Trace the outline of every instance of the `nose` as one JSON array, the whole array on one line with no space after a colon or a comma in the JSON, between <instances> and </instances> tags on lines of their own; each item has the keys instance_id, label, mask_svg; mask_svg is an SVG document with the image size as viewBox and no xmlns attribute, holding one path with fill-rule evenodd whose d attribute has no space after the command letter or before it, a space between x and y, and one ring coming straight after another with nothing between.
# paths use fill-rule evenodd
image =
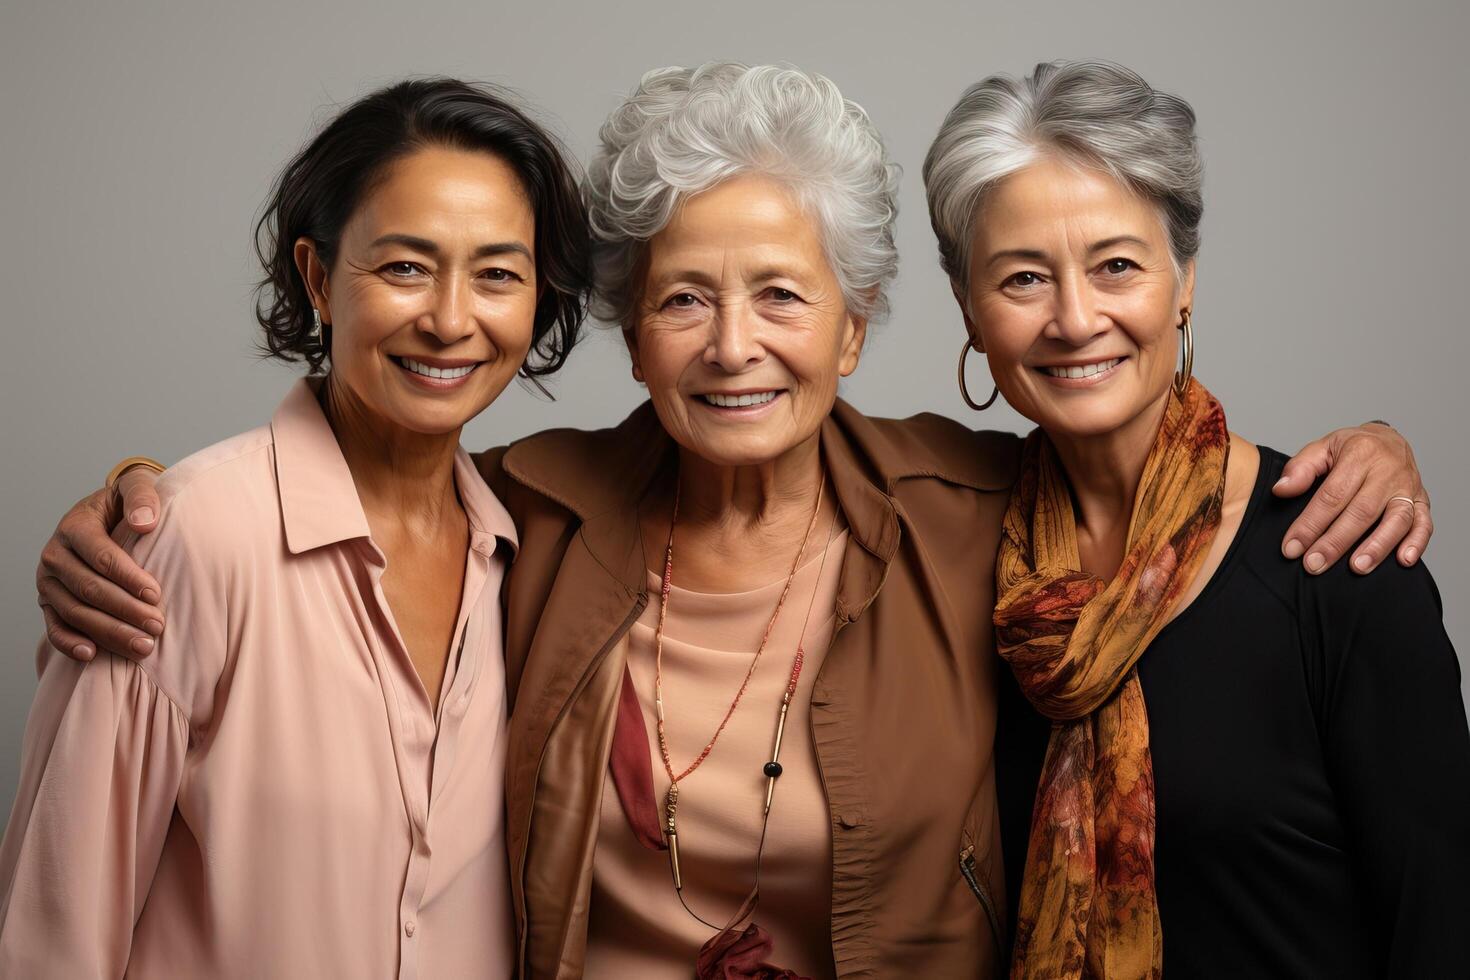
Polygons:
<instances>
[{"instance_id":1,"label":"nose","mask_svg":"<svg viewBox=\"0 0 1470 980\"><path fill-rule=\"evenodd\" d=\"M1099 312L1096 295L1087 276L1081 273L1059 277L1054 315L1045 332L1048 337L1060 340L1074 347L1081 347L1108 329L1107 318Z\"/></svg>"},{"instance_id":2,"label":"nose","mask_svg":"<svg viewBox=\"0 0 1470 980\"><path fill-rule=\"evenodd\" d=\"M704 355L706 365L716 366L729 373L739 373L760 362L766 354L759 338L760 322L748 304L721 305L711 320L710 336Z\"/></svg>"},{"instance_id":3,"label":"nose","mask_svg":"<svg viewBox=\"0 0 1470 980\"><path fill-rule=\"evenodd\" d=\"M441 281L435 291L432 307L418 322L419 329L434 336L446 347L471 335L476 328L473 313L473 295L469 276L456 273Z\"/></svg>"}]
</instances>

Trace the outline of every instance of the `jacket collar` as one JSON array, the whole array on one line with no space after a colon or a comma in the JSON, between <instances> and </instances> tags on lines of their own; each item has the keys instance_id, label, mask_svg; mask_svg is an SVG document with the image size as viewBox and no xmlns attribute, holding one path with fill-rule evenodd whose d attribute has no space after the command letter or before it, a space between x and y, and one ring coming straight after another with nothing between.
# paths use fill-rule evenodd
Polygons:
<instances>
[{"instance_id":1,"label":"jacket collar","mask_svg":"<svg viewBox=\"0 0 1470 980\"><path fill-rule=\"evenodd\" d=\"M317 398L316 383L309 379L300 379L292 386L271 419L277 483L288 550L294 555L357 538L371 539L371 532L354 481L335 436ZM456 486L471 528L470 548L487 557L494 552L497 540L503 540L513 549L518 545L514 524L507 511L485 483L462 448L456 452L455 469Z\"/></svg>"},{"instance_id":2,"label":"jacket collar","mask_svg":"<svg viewBox=\"0 0 1470 980\"><path fill-rule=\"evenodd\" d=\"M870 419L839 398L821 429L822 457L853 539L871 561L848 559L839 588L838 618L850 622L871 602L900 543L900 523L892 491L906 478L931 478L984 491L1006 491L1014 477L1014 452L985 452L983 437L937 415L918 416L902 424ZM637 507L652 482L673 469L676 445L663 429L650 402L646 401L615 428L590 432L568 429L548 431L518 442L507 451L503 465L512 479L567 508L582 521L582 536L594 558L633 595L644 590L646 575L637 519Z\"/></svg>"}]
</instances>

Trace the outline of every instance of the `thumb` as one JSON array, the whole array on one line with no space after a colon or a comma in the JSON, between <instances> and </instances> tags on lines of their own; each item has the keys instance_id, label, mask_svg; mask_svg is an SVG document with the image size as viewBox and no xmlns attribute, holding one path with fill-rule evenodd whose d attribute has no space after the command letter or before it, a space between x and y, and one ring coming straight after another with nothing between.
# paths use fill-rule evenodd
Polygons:
<instances>
[{"instance_id":1,"label":"thumb","mask_svg":"<svg viewBox=\"0 0 1470 980\"><path fill-rule=\"evenodd\" d=\"M1316 481L1330 471L1332 462L1329 439L1325 438L1310 442L1285 464L1282 475L1273 486L1273 493L1279 497L1291 497L1298 496L1310 489Z\"/></svg>"},{"instance_id":2,"label":"thumb","mask_svg":"<svg viewBox=\"0 0 1470 980\"><path fill-rule=\"evenodd\" d=\"M150 533L156 526L160 509L160 501L155 488L157 473L145 468L136 467L124 474L117 482L117 488L121 498L121 509L130 529L140 534Z\"/></svg>"}]
</instances>

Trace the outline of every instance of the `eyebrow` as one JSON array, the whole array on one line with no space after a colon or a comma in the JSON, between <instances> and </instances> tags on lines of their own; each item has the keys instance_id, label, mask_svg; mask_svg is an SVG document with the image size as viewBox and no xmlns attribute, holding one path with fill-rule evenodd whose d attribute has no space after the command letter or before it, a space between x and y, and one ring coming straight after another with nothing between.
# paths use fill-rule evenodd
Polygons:
<instances>
[{"instance_id":1,"label":"eyebrow","mask_svg":"<svg viewBox=\"0 0 1470 980\"><path fill-rule=\"evenodd\" d=\"M720 285L720 276L699 269L674 269L651 280L649 284L652 288L661 289L674 282L683 281L713 289ZM762 283L777 279L784 279L796 282L804 281L800 273L805 270L793 270L774 265L760 267L752 271L747 277L749 282Z\"/></svg>"},{"instance_id":2,"label":"eyebrow","mask_svg":"<svg viewBox=\"0 0 1470 980\"><path fill-rule=\"evenodd\" d=\"M1007 249L994 252L986 262L991 265L1002 259L1013 258L1034 261L1046 261L1049 256L1045 251L1033 249ZM1088 253L1093 254L1124 244L1129 244L1144 248L1148 247L1146 242L1136 236L1128 235L1119 235L1098 241L1089 246Z\"/></svg>"},{"instance_id":3,"label":"eyebrow","mask_svg":"<svg viewBox=\"0 0 1470 980\"><path fill-rule=\"evenodd\" d=\"M438 255L442 251L436 243L430 240L406 234L390 233L379 237L372 242L370 247L375 248L388 244L398 244L429 255ZM474 250L471 257L475 259L504 254L519 254L534 263L534 258L528 247L517 240L482 244Z\"/></svg>"},{"instance_id":4,"label":"eyebrow","mask_svg":"<svg viewBox=\"0 0 1470 980\"><path fill-rule=\"evenodd\" d=\"M1089 253L1095 253L1109 249L1118 245L1129 244L1142 248L1147 248L1149 244L1137 237L1130 235L1120 235L1096 242L1089 249Z\"/></svg>"}]
</instances>

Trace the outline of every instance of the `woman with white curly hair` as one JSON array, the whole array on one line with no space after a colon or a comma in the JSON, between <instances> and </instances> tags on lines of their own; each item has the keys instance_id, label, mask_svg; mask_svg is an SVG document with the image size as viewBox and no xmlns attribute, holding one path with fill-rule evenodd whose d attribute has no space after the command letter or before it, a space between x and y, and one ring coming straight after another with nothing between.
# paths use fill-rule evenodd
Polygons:
<instances>
[{"instance_id":1,"label":"woman with white curly hair","mask_svg":"<svg viewBox=\"0 0 1470 980\"><path fill-rule=\"evenodd\" d=\"M827 79L795 68L720 63L650 72L607 120L587 181L599 316L619 326L648 401L612 430L546 432L477 457L481 471L516 521L520 551L506 582L506 675L512 703L506 781L511 890L519 928L518 972L529 977L953 977L995 974L1004 962L1005 915L992 755L998 670L991 630L994 561L1020 444L1012 434L981 433L931 414L900 421L870 419L837 397L839 380L855 371L895 270L896 172L870 119ZM127 513L147 499L142 478L129 483ZM1377 514L1385 502L1371 485L1362 501ZM1359 442L1403 445L1386 429ZM1388 456L1364 452L1357 471Z\"/></svg>"}]
</instances>

